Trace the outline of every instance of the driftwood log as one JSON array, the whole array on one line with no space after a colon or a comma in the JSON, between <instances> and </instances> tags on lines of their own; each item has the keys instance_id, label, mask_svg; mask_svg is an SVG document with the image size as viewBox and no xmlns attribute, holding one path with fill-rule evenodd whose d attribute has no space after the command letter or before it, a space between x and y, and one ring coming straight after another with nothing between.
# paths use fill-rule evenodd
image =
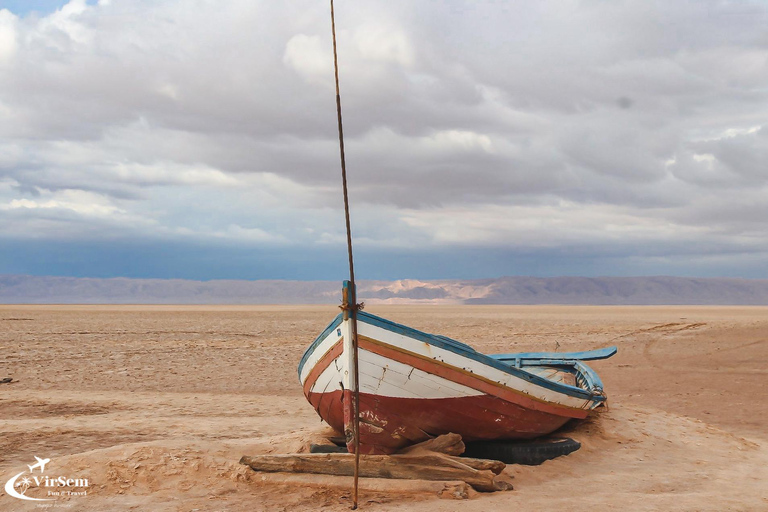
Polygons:
<instances>
[{"instance_id":1,"label":"driftwood log","mask_svg":"<svg viewBox=\"0 0 768 512\"><path fill-rule=\"evenodd\" d=\"M398 453L411 454L427 452L437 452L457 456L465 452L465 447L461 435L453 433L444 434L420 443L406 447Z\"/></svg>"},{"instance_id":2,"label":"driftwood log","mask_svg":"<svg viewBox=\"0 0 768 512\"><path fill-rule=\"evenodd\" d=\"M422 455L360 455L360 476L366 478L414 479L448 481L464 481L478 491L491 491L508 490L513 488L507 478L499 475L505 466L502 462L479 459L463 458L434 453ZM308 454L242 456L240 463L250 466L254 471L275 472L310 473L344 476L352 476L354 472L354 455L346 453Z\"/></svg>"}]
</instances>

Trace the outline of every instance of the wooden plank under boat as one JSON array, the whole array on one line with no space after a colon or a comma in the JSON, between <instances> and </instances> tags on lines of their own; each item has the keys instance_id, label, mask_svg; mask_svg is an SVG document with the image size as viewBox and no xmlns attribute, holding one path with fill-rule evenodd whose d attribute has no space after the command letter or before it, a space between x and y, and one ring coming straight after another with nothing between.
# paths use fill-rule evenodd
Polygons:
<instances>
[{"instance_id":1,"label":"wooden plank under boat","mask_svg":"<svg viewBox=\"0 0 768 512\"><path fill-rule=\"evenodd\" d=\"M443 336L428 334L362 311L357 311L357 326L359 351L360 451L366 454L390 454L406 446L449 432L460 434L464 440L521 439L533 438L553 432L571 419L586 417L590 411L604 403L606 397L599 376L582 361L608 358L617 352L615 347L580 353L532 353L485 355L465 344ZM341 312L304 352L298 368L304 394L323 420L336 430L345 433L349 451L354 452L352 431L354 379L352 357L351 321Z\"/></svg>"}]
</instances>

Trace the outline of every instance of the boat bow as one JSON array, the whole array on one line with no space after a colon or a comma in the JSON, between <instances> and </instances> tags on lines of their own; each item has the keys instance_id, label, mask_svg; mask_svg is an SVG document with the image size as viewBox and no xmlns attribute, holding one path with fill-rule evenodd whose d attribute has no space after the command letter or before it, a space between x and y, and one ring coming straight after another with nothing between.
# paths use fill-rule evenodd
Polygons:
<instances>
[{"instance_id":1,"label":"boat bow","mask_svg":"<svg viewBox=\"0 0 768 512\"><path fill-rule=\"evenodd\" d=\"M595 351L574 353L527 353L486 355L459 341L443 336L426 333L365 312L358 312L358 330L360 385L361 449L362 453L390 453L398 448L442 433L457 432L467 439L531 438L553 431L572 418L583 418L606 399L601 379L584 361L607 358L616 352L615 347ZM350 372L348 320L340 313L305 350L299 365L299 376L306 396L321 417L340 432L349 429L352 376Z\"/></svg>"}]
</instances>

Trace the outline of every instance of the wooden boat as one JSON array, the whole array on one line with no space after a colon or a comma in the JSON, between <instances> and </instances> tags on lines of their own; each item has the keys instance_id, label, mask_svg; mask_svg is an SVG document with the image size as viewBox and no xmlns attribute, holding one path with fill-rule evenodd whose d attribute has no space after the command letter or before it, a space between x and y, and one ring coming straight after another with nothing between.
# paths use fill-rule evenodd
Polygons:
<instances>
[{"instance_id":1,"label":"wooden boat","mask_svg":"<svg viewBox=\"0 0 768 512\"><path fill-rule=\"evenodd\" d=\"M584 418L607 399L600 378L584 361L608 358L617 352L615 347L580 353L528 353L485 355L465 344L447 337L425 333L359 310L357 320L359 356L360 452L366 454L390 454L403 447L445 433L458 433L466 440L521 439L532 438L551 433L573 418ZM306 350L297 369L305 396L323 420L336 430L345 433L349 451L354 452L352 426L354 381L351 326L347 313L340 313Z\"/></svg>"}]
</instances>

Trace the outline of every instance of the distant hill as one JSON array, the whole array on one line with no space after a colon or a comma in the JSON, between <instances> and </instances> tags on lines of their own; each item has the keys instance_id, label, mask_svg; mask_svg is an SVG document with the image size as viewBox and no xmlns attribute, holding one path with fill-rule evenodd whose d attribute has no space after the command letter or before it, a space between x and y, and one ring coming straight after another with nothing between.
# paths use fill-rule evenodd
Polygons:
<instances>
[{"instance_id":1,"label":"distant hill","mask_svg":"<svg viewBox=\"0 0 768 512\"><path fill-rule=\"evenodd\" d=\"M556 277L552 278L514 277L474 280L433 280L363 281L359 283L359 299L371 303L494 304L691 305L768 305L768 280L755 280L728 278L688 278L660 277ZM0 275L0 303L56 304L334 304L340 301L340 281L296 281L262 280L258 281L218 280L209 281L113 278L107 279L10 275Z\"/></svg>"}]
</instances>

